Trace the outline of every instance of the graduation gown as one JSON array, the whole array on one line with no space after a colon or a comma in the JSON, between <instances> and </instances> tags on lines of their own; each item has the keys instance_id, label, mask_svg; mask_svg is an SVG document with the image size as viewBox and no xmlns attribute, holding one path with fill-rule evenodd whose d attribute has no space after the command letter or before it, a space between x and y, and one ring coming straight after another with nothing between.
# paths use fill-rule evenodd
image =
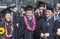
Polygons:
<instances>
[{"instance_id":1,"label":"graduation gown","mask_svg":"<svg viewBox=\"0 0 60 39\"><path fill-rule=\"evenodd\" d=\"M24 38L25 28L25 26L23 24L23 19L24 18L20 17L17 22L19 24L18 29L18 39Z\"/></svg>"},{"instance_id":2,"label":"graduation gown","mask_svg":"<svg viewBox=\"0 0 60 39\"><path fill-rule=\"evenodd\" d=\"M14 28L13 35L13 39L19 39L19 28L17 28L17 25L15 24L17 24L20 17L19 14L20 16L19 12L16 12L12 11L13 13L13 18Z\"/></svg>"},{"instance_id":3,"label":"graduation gown","mask_svg":"<svg viewBox=\"0 0 60 39\"><path fill-rule=\"evenodd\" d=\"M35 32L28 30L26 27L26 25L23 19L22 21L22 25L24 28L23 32L24 30L23 35L24 39L33 39L33 33ZM33 24L32 22L32 19L29 20L29 18L27 18L30 26L31 28Z\"/></svg>"},{"instance_id":4,"label":"graduation gown","mask_svg":"<svg viewBox=\"0 0 60 39\"><path fill-rule=\"evenodd\" d=\"M55 39L60 39L60 36L57 35L57 30L58 28L59 30L60 26L60 13L57 18L59 18L58 20L56 20L57 27L56 25L54 29L55 33Z\"/></svg>"},{"instance_id":5,"label":"graduation gown","mask_svg":"<svg viewBox=\"0 0 60 39\"><path fill-rule=\"evenodd\" d=\"M37 30L35 30L33 35L34 37L34 39L40 39L41 28L42 27L38 25L41 25L39 21L36 21L36 26L37 24L36 29Z\"/></svg>"},{"instance_id":6,"label":"graduation gown","mask_svg":"<svg viewBox=\"0 0 60 39\"><path fill-rule=\"evenodd\" d=\"M41 30L40 34L41 33L45 33L43 34L48 33L49 33L49 37L46 39L55 39L54 36L55 35L54 32L54 28L56 25L55 26L56 21L55 23L53 18L50 18L47 22L47 20L41 19L39 22L41 23L38 23L42 25L39 25ZM39 37L41 38L39 39L45 39L43 38Z\"/></svg>"},{"instance_id":7,"label":"graduation gown","mask_svg":"<svg viewBox=\"0 0 60 39\"><path fill-rule=\"evenodd\" d=\"M60 36L57 35L57 29L59 29L60 27L60 22L56 21L57 26L54 27L55 37L55 39L60 39Z\"/></svg>"}]
</instances>

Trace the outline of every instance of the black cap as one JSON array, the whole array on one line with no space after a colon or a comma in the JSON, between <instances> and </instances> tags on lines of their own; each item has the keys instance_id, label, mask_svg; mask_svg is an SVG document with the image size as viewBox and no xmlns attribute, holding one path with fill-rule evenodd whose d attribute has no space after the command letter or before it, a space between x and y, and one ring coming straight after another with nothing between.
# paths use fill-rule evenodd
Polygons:
<instances>
[{"instance_id":1,"label":"black cap","mask_svg":"<svg viewBox=\"0 0 60 39\"><path fill-rule=\"evenodd\" d=\"M39 8L40 7L45 7L45 3L40 1L37 3L37 7Z\"/></svg>"},{"instance_id":2,"label":"black cap","mask_svg":"<svg viewBox=\"0 0 60 39\"><path fill-rule=\"evenodd\" d=\"M29 5L27 5L25 11L29 11L29 10L33 11L34 10L33 6Z\"/></svg>"},{"instance_id":3,"label":"black cap","mask_svg":"<svg viewBox=\"0 0 60 39\"><path fill-rule=\"evenodd\" d=\"M46 11L47 10L52 10L50 11L54 12L54 7L51 5L47 5Z\"/></svg>"},{"instance_id":4,"label":"black cap","mask_svg":"<svg viewBox=\"0 0 60 39\"><path fill-rule=\"evenodd\" d=\"M25 9L25 6L21 6L21 8Z\"/></svg>"},{"instance_id":5,"label":"black cap","mask_svg":"<svg viewBox=\"0 0 60 39\"><path fill-rule=\"evenodd\" d=\"M22 7L25 11L26 7L27 6L21 6L21 9Z\"/></svg>"},{"instance_id":6,"label":"black cap","mask_svg":"<svg viewBox=\"0 0 60 39\"><path fill-rule=\"evenodd\" d=\"M7 13L11 13L11 10L5 10L5 15Z\"/></svg>"},{"instance_id":7,"label":"black cap","mask_svg":"<svg viewBox=\"0 0 60 39\"><path fill-rule=\"evenodd\" d=\"M4 8L1 12L4 17L6 13L11 13L11 10L7 8L5 10Z\"/></svg>"}]
</instances>

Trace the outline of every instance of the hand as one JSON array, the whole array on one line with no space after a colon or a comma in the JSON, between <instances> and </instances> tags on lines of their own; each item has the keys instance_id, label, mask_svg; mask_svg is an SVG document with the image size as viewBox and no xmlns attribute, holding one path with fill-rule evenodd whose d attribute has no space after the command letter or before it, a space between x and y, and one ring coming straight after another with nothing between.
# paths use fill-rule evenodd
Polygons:
<instances>
[{"instance_id":1,"label":"hand","mask_svg":"<svg viewBox=\"0 0 60 39\"><path fill-rule=\"evenodd\" d=\"M60 32L60 28L56 30L58 31L56 32Z\"/></svg>"},{"instance_id":2,"label":"hand","mask_svg":"<svg viewBox=\"0 0 60 39\"><path fill-rule=\"evenodd\" d=\"M41 37L44 37L44 35L45 34L41 33Z\"/></svg>"},{"instance_id":3,"label":"hand","mask_svg":"<svg viewBox=\"0 0 60 39\"><path fill-rule=\"evenodd\" d=\"M45 33L45 37L49 37L49 33Z\"/></svg>"},{"instance_id":4,"label":"hand","mask_svg":"<svg viewBox=\"0 0 60 39\"><path fill-rule=\"evenodd\" d=\"M11 37L13 35L8 35L5 37Z\"/></svg>"},{"instance_id":5,"label":"hand","mask_svg":"<svg viewBox=\"0 0 60 39\"><path fill-rule=\"evenodd\" d=\"M56 32L58 33L56 34L60 36L60 32Z\"/></svg>"}]
</instances>

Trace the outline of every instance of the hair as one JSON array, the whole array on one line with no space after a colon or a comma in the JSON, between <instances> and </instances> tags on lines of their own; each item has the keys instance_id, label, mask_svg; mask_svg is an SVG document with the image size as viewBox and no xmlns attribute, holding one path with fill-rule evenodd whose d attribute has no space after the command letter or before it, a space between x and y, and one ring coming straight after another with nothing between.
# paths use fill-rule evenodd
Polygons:
<instances>
[{"instance_id":1,"label":"hair","mask_svg":"<svg viewBox=\"0 0 60 39\"><path fill-rule=\"evenodd\" d=\"M5 16L7 14L11 14L11 11L7 10L5 12Z\"/></svg>"}]
</instances>

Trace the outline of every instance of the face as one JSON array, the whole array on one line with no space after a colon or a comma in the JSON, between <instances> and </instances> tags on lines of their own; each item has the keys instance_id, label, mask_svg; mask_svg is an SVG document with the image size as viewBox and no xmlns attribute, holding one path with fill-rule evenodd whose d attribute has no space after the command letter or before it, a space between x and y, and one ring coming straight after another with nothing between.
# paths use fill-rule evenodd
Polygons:
<instances>
[{"instance_id":1,"label":"face","mask_svg":"<svg viewBox=\"0 0 60 39\"><path fill-rule=\"evenodd\" d=\"M51 16L53 13L51 10L46 10L46 12L45 12L47 17Z\"/></svg>"},{"instance_id":2,"label":"face","mask_svg":"<svg viewBox=\"0 0 60 39\"><path fill-rule=\"evenodd\" d=\"M25 10L22 8L19 10L22 12Z\"/></svg>"},{"instance_id":3,"label":"face","mask_svg":"<svg viewBox=\"0 0 60 39\"><path fill-rule=\"evenodd\" d=\"M37 9L36 8L35 13L39 13L39 9Z\"/></svg>"},{"instance_id":4,"label":"face","mask_svg":"<svg viewBox=\"0 0 60 39\"><path fill-rule=\"evenodd\" d=\"M32 12L33 13L30 9L29 11L26 11L27 18L28 16L29 18L33 16Z\"/></svg>"},{"instance_id":5,"label":"face","mask_svg":"<svg viewBox=\"0 0 60 39\"><path fill-rule=\"evenodd\" d=\"M39 12L41 12L42 13L45 8L43 7L39 7Z\"/></svg>"},{"instance_id":6,"label":"face","mask_svg":"<svg viewBox=\"0 0 60 39\"><path fill-rule=\"evenodd\" d=\"M16 7L12 8L16 11L18 10Z\"/></svg>"},{"instance_id":7,"label":"face","mask_svg":"<svg viewBox=\"0 0 60 39\"><path fill-rule=\"evenodd\" d=\"M8 21L12 20L11 19L11 14L7 13L5 16L5 19Z\"/></svg>"}]
</instances>

